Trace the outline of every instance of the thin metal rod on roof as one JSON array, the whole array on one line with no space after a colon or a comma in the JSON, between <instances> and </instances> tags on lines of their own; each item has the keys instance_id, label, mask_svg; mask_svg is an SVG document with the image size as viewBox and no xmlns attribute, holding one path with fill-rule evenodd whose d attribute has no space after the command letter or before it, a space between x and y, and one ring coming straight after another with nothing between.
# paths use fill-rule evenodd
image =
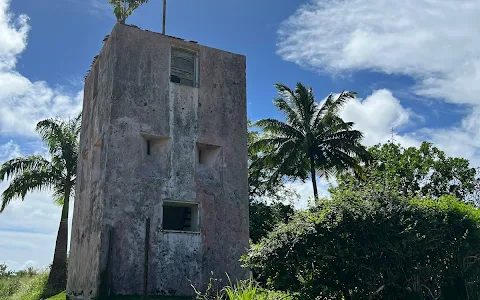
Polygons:
<instances>
[{"instance_id":1,"label":"thin metal rod on roof","mask_svg":"<svg viewBox=\"0 0 480 300\"><path fill-rule=\"evenodd\" d=\"M166 12L167 0L163 0L163 21L162 34L165 35L166 21Z\"/></svg>"}]
</instances>

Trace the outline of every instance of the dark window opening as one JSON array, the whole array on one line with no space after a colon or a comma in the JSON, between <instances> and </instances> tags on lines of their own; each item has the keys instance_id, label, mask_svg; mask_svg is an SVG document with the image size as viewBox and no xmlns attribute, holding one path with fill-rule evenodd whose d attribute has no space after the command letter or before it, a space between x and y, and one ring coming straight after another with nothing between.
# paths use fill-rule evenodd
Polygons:
<instances>
[{"instance_id":1,"label":"dark window opening","mask_svg":"<svg viewBox=\"0 0 480 300\"><path fill-rule=\"evenodd\" d=\"M151 155L151 144L150 140L147 140L147 155Z\"/></svg>"},{"instance_id":2,"label":"dark window opening","mask_svg":"<svg viewBox=\"0 0 480 300\"><path fill-rule=\"evenodd\" d=\"M189 51L181 49L176 48L172 48L171 53L171 77L170 75L171 82L178 83L183 85L195 87L197 84L197 62L196 53Z\"/></svg>"},{"instance_id":3,"label":"dark window opening","mask_svg":"<svg viewBox=\"0 0 480 300\"><path fill-rule=\"evenodd\" d=\"M163 230L184 231L189 231L198 232L198 205L194 204L180 203L170 202L166 202L163 206Z\"/></svg>"},{"instance_id":4,"label":"dark window opening","mask_svg":"<svg viewBox=\"0 0 480 300\"><path fill-rule=\"evenodd\" d=\"M198 162L201 164L205 163L204 162L202 159L202 150L199 149L198 154Z\"/></svg>"}]
</instances>

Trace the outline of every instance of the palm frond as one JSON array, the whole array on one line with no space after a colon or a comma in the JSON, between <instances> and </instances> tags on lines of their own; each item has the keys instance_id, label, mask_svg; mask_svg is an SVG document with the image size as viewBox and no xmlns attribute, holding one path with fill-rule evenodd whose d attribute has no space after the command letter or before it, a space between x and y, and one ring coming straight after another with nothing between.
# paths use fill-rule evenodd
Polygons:
<instances>
[{"instance_id":1,"label":"palm frond","mask_svg":"<svg viewBox=\"0 0 480 300\"><path fill-rule=\"evenodd\" d=\"M0 209L1 213L9 203L13 200L17 198L21 198L23 200L28 192L39 191L58 184L58 178L57 173L47 169L43 169L41 170L34 170L26 171L21 174L16 176L10 183L6 190L2 193L2 205Z\"/></svg>"},{"instance_id":2,"label":"palm frond","mask_svg":"<svg viewBox=\"0 0 480 300\"><path fill-rule=\"evenodd\" d=\"M275 119L263 119L256 122L255 121L255 125L259 127L269 134L276 135L280 135L284 137L300 138L304 137L304 133L291 126L290 125Z\"/></svg>"},{"instance_id":3,"label":"palm frond","mask_svg":"<svg viewBox=\"0 0 480 300\"><path fill-rule=\"evenodd\" d=\"M287 119L287 123L298 130L304 130L303 125L302 118L298 111L291 107L289 103L284 99L284 98L281 97L274 99L274 103L277 108L285 114Z\"/></svg>"},{"instance_id":4,"label":"palm frond","mask_svg":"<svg viewBox=\"0 0 480 300\"><path fill-rule=\"evenodd\" d=\"M278 83L274 85L277 88L279 95L285 99L287 103L290 107L298 116L300 123L303 127L305 117L304 113L304 109L302 104L302 100L299 97L299 96L297 92L298 86L295 91L292 90L287 86L283 84L279 83Z\"/></svg>"},{"instance_id":5,"label":"palm frond","mask_svg":"<svg viewBox=\"0 0 480 300\"><path fill-rule=\"evenodd\" d=\"M271 138L264 138L256 141L252 143L249 147L249 152L253 153L264 152L268 151L268 149L274 148L278 147L278 145L282 144L289 140L291 140L287 137L273 137Z\"/></svg>"},{"instance_id":6,"label":"palm frond","mask_svg":"<svg viewBox=\"0 0 480 300\"><path fill-rule=\"evenodd\" d=\"M30 156L15 158L5 162L0 166L0 181L7 180L24 172L39 171L43 170L52 169L53 167L51 163L42 157L37 155L30 155Z\"/></svg>"},{"instance_id":7,"label":"palm frond","mask_svg":"<svg viewBox=\"0 0 480 300\"><path fill-rule=\"evenodd\" d=\"M66 122L59 119L47 119L39 122L36 127L37 132L39 133L43 141L47 143L52 159L52 163L60 169L64 169L66 173L71 175L75 174L78 154L78 139L80 115Z\"/></svg>"}]
</instances>

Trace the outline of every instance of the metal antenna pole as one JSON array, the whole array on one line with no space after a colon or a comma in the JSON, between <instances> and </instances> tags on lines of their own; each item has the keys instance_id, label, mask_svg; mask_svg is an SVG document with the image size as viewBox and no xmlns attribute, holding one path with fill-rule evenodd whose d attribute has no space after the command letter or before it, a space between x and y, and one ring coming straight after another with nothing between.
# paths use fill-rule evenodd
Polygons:
<instances>
[{"instance_id":1,"label":"metal antenna pole","mask_svg":"<svg viewBox=\"0 0 480 300\"><path fill-rule=\"evenodd\" d=\"M167 0L163 0L163 21L162 34L165 35L166 21L166 12Z\"/></svg>"}]
</instances>

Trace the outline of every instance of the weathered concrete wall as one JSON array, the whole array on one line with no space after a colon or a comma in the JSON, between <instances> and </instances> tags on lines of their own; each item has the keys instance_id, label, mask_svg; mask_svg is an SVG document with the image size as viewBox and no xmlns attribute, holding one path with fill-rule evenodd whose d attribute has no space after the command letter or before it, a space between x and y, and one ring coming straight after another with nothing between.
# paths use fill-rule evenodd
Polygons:
<instances>
[{"instance_id":1,"label":"weathered concrete wall","mask_svg":"<svg viewBox=\"0 0 480 300\"><path fill-rule=\"evenodd\" d=\"M233 280L245 278L248 272L241 268L238 260L248 246L248 209L245 57L123 25L116 25L97 62L99 70L98 93L96 100L92 100L96 65L86 79L81 143L82 151L99 153L99 158L89 158L79 163L79 177L75 204L68 286L67 293L89 296L98 296L101 278L106 274L111 291L117 294L141 294L143 283L145 220L148 216L151 220L149 274L149 294L189 295L193 293L189 280L200 288L209 280L211 270L220 278L227 272ZM200 232L168 232L162 230L162 200L198 203L200 218ZM172 47L184 47L199 54L199 87L190 87L170 82L170 51ZM107 269L108 233L113 227L113 241L111 258ZM210 155L207 163L199 164L198 149L205 149ZM151 155L146 155L146 139L151 141Z\"/></svg>"},{"instance_id":2,"label":"weathered concrete wall","mask_svg":"<svg viewBox=\"0 0 480 300\"><path fill-rule=\"evenodd\" d=\"M105 168L107 156L104 140L109 127L111 102L112 86L114 75L115 50L112 42L106 42L85 82L81 135L76 187L74 212L70 246L68 277L75 280L68 280L67 288L72 294L79 295L80 299L93 297L97 294L101 280L100 276L102 251L106 240L104 235L103 224L104 201L106 194L105 186L106 178Z\"/></svg>"}]
</instances>

